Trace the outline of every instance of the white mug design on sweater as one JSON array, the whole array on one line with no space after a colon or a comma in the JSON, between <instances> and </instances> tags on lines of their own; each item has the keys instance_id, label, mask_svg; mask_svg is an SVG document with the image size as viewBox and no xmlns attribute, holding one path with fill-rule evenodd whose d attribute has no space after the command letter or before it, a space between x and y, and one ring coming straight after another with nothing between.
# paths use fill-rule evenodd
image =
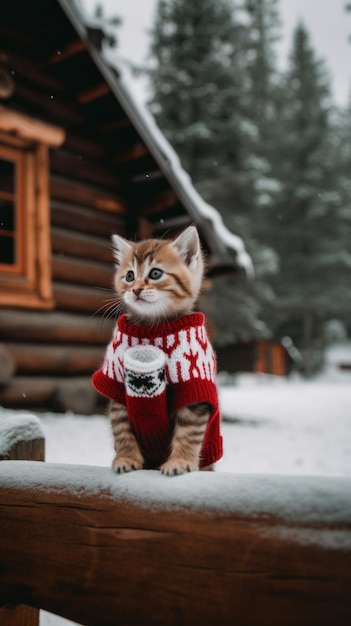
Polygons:
<instances>
[{"instance_id":1,"label":"white mug design on sweater","mask_svg":"<svg viewBox=\"0 0 351 626\"><path fill-rule=\"evenodd\" d=\"M150 345L139 345L126 350L124 354L124 382L127 395L137 397L148 397L157 396L163 393L166 388L165 361L165 355L161 350L154 346Z\"/></svg>"}]
</instances>

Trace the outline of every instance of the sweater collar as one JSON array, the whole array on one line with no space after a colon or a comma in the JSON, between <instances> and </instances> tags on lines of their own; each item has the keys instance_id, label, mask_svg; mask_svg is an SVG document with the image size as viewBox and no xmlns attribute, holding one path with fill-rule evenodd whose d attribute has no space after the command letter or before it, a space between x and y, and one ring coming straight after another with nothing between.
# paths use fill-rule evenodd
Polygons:
<instances>
[{"instance_id":1,"label":"sweater collar","mask_svg":"<svg viewBox=\"0 0 351 626\"><path fill-rule=\"evenodd\" d=\"M204 326L204 315L200 312L195 312L172 321L156 325L144 326L139 326L128 322L127 316L125 313L117 319L117 328L122 332L130 336L141 338L153 338L165 336L175 332L193 327Z\"/></svg>"}]
</instances>

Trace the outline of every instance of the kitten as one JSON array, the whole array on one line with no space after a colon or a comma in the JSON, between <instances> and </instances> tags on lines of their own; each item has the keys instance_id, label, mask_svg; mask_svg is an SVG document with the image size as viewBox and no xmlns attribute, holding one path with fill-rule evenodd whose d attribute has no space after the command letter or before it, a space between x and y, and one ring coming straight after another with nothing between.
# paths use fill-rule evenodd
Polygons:
<instances>
[{"instance_id":1,"label":"kitten","mask_svg":"<svg viewBox=\"0 0 351 626\"><path fill-rule=\"evenodd\" d=\"M142 337L139 344L152 343L159 346L162 341L169 358L166 368L169 377L177 381L183 376L189 398L196 397L197 401L177 408L171 416L167 415L165 424L161 426L159 438L164 437L164 428L171 428L171 440L169 450L163 450L164 458L159 468L164 475L175 475L200 469L212 469L214 461L221 457L221 438L217 426L211 426L209 437L213 431L218 440L215 447L211 440L206 445L208 450L216 449L216 459L212 453L202 458L204 439L216 402L214 377L215 359L203 325L198 320L202 314L190 314L201 289L204 267L204 260L196 227L190 226L174 240L148 239L134 244L117 235L112 236L113 248L116 265L114 287L127 313L121 327L132 328L132 334ZM113 470L119 473L140 469L151 464L145 457L137 432L137 427L133 426L126 405L115 400L121 396L108 391L110 381L105 375L118 376L115 364L105 356L104 381L97 385L98 372L92 378L97 389L112 399L109 409L116 454L112 464ZM188 380L193 375L206 390L205 397L193 395L193 380ZM116 347L125 335L118 331L110 349L111 358L118 362ZM197 327L190 329L192 320L196 321ZM178 357L181 344L184 356ZM209 458L208 467L204 467L204 461ZM139 415L143 405L137 405Z\"/></svg>"}]
</instances>

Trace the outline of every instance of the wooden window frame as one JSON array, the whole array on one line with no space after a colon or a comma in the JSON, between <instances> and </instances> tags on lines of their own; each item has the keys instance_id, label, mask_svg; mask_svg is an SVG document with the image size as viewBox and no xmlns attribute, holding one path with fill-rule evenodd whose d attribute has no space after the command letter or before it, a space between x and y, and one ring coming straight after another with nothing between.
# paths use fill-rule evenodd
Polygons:
<instances>
[{"instance_id":1,"label":"wooden window frame","mask_svg":"<svg viewBox=\"0 0 351 626\"><path fill-rule=\"evenodd\" d=\"M0 264L0 306L48 309L54 308L52 285L50 229L49 167L49 147L59 147L66 137L63 129L20 114L0 105L0 158L7 156L16 163L17 180L16 185L16 227L17 255L15 264Z\"/></svg>"}]
</instances>

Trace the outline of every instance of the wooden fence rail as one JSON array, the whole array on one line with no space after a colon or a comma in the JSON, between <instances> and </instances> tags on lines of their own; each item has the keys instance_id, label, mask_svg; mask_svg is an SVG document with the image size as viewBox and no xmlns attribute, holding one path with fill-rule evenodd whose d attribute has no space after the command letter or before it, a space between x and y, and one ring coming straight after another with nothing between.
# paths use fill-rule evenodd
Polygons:
<instances>
[{"instance_id":1,"label":"wooden fence rail","mask_svg":"<svg viewBox=\"0 0 351 626\"><path fill-rule=\"evenodd\" d=\"M247 626L348 626L351 622L351 483L350 479L235 475L220 473L195 473L173 478L164 477L157 472L144 471L118 476L106 468L4 460L0 465L0 603L24 604L44 609L89 626L147 625L158 626L230 625Z\"/></svg>"}]
</instances>

